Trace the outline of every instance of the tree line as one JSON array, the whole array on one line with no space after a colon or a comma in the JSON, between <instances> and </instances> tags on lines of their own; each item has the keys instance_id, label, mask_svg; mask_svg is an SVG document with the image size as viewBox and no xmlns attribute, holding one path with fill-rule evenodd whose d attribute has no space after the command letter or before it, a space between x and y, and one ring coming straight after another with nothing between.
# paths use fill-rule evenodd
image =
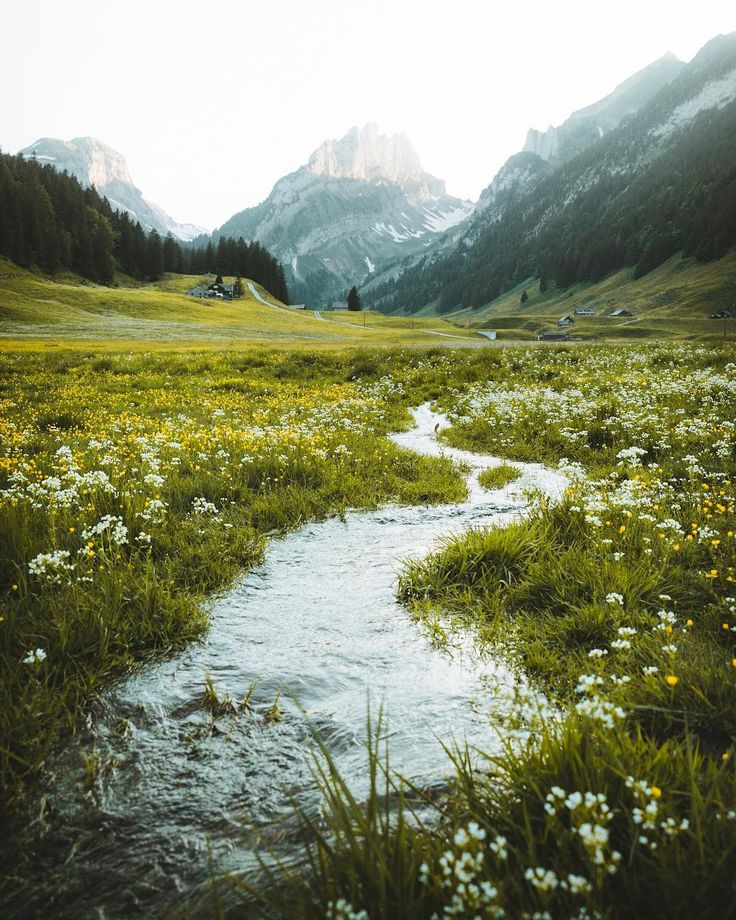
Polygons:
<instances>
[{"instance_id":1,"label":"tree line","mask_svg":"<svg viewBox=\"0 0 736 920\"><path fill-rule=\"evenodd\" d=\"M84 188L77 179L48 165L42 165L32 159L0 153L0 254L20 265L40 269L53 275L66 269L98 283L111 284L118 270L137 280L155 281L167 272L190 274L211 273L250 277L284 302L288 302L288 291L282 264L257 242L220 238L218 243L195 246L184 244L169 234L163 238L155 229L148 232L126 212L118 212L93 188Z\"/></svg>"}]
</instances>

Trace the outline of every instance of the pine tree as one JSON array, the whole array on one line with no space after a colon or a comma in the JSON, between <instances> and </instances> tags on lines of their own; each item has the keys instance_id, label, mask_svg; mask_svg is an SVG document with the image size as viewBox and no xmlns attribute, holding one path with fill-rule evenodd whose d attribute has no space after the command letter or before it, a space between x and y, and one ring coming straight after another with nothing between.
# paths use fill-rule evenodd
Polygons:
<instances>
[{"instance_id":1,"label":"pine tree","mask_svg":"<svg viewBox=\"0 0 736 920\"><path fill-rule=\"evenodd\" d=\"M180 249L170 232L165 238L163 242L163 263L165 272L176 272L178 267L178 260Z\"/></svg>"},{"instance_id":2,"label":"pine tree","mask_svg":"<svg viewBox=\"0 0 736 920\"><path fill-rule=\"evenodd\" d=\"M354 285L348 293L347 302L348 310L354 311L358 311L362 309L361 299L357 289Z\"/></svg>"},{"instance_id":3,"label":"pine tree","mask_svg":"<svg viewBox=\"0 0 736 920\"><path fill-rule=\"evenodd\" d=\"M154 229L149 234L146 246L145 273L148 280L153 281L158 279L162 276L164 269L164 263L163 248L160 236Z\"/></svg>"}]
</instances>

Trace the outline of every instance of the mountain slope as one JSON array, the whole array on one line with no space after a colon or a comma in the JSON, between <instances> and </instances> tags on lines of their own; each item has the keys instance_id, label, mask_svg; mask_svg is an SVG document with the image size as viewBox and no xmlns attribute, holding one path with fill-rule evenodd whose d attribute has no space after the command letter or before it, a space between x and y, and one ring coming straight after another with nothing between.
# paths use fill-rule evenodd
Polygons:
<instances>
[{"instance_id":1,"label":"mountain slope","mask_svg":"<svg viewBox=\"0 0 736 920\"><path fill-rule=\"evenodd\" d=\"M215 239L223 235L253 239L262 243L284 263L292 298L320 304L344 298L347 288L399 258L425 249L437 235L466 218L473 208L469 203L448 195L443 182L425 172L412 145L404 135L383 136L372 123L361 129L353 128L343 139L327 141L314 152L306 165L279 180L264 203L236 214L212 235Z\"/></svg>"},{"instance_id":2,"label":"mountain slope","mask_svg":"<svg viewBox=\"0 0 736 920\"><path fill-rule=\"evenodd\" d=\"M518 181L509 183L501 207L492 208L494 197L485 193L452 250L407 269L392 284L374 289L366 299L384 309L420 307L432 302L445 311L463 305L479 306L533 274L562 288L576 281L596 281L615 268L634 265L639 276L681 250L702 260L720 256L736 243L736 161L732 155L736 140L736 33L714 39L638 111L580 153L561 164L546 163L532 151L506 165Z\"/></svg>"},{"instance_id":3,"label":"mountain slope","mask_svg":"<svg viewBox=\"0 0 736 920\"><path fill-rule=\"evenodd\" d=\"M627 79L604 98L572 114L561 126L549 128L546 133L529 129L524 149L510 157L482 193L474 209L465 222L457 225L449 232L438 237L425 252L393 264L385 271L372 277L362 289L371 302L384 308L392 302L392 283L407 271L417 266L426 255L424 266L446 257L463 238L465 245L471 244L489 223L500 220L507 209L511 207L519 196L530 189L557 165L583 151L619 125L624 118L634 114L679 73L685 65L669 53ZM428 290L424 296L432 297Z\"/></svg>"},{"instance_id":4,"label":"mountain slope","mask_svg":"<svg viewBox=\"0 0 736 920\"><path fill-rule=\"evenodd\" d=\"M155 230L164 236L169 233L182 240L191 240L204 232L203 228L177 222L157 205L146 200L131 178L124 155L93 137L80 137L67 141L51 138L42 138L19 152L25 158L34 158L42 165L50 165L60 171L66 171L73 176L85 187L94 186L99 194L107 198L114 209L129 214L133 220L140 222L145 231Z\"/></svg>"},{"instance_id":5,"label":"mountain slope","mask_svg":"<svg viewBox=\"0 0 736 920\"><path fill-rule=\"evenodd\" d=\"M550 126L544 133L530 128L523 151L537 153L545 161L560 161L576 155L619 125L625 117L633 115L681 72L685 64L671 54L667 54L627 79L601 100L574 113L559 127Z\"/></svg>"}]
</instances>

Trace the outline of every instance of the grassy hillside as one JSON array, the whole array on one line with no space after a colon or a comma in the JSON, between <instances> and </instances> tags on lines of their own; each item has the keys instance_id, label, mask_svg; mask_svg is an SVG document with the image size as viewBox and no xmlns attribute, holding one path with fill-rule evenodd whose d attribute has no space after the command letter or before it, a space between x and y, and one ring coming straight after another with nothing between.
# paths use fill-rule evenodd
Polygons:
<instances>
[{"instance_id":1,"label":"grassy hillside","mask_svg":"<svg viewBox=\"0 0 736 920\"><path fill-rule=\"evenodd\" d=\"M392 319L370 313L345 315L328 312L317 316L311 311L294 311L275 300L266 290L254 285L262 298L274 306L265 305L251 296L246 280L246 296L231 303L185 297L185 292L204 279L198 276L171 275L157 283L144 285L125 279L116 287L101 287L69 274L53 280L20 268L8 261L0 259L0 342L18 343L100 344L129 348L137 343L180 348L224 347L258 343L277 344L342 345L438 343L436 332L458 336L458 329L440 319Z\"/></svg>"},{"instance_id":2,"label":"grassy hillside","mask_svg":"<svg viewBox=\"0 0 736 920\"><path fill-rule=\"evenodd\" d=\"M723 338L723 323L708 319L709 314L730 308L736 301L736 253L732 253L719 260L704 264L677 255L644 277L634 280L632 269L617 271L598 284L578 284L564 291L554 289L540 294L538 279L529 279L480 310L462 310L446 316L461 327L496 329L500 338L534 339L539 331L555 329L555 320L581 307L590 307L596 311L595 317L575 317L574 335L587 339L694 338ZM635 315L629 318L616 318L604 315L623 307ZM736 319L727 324L727 336L736 336ZM524 305L519 302L524 289L530 298Z\"/></svg>"}]
</instances>

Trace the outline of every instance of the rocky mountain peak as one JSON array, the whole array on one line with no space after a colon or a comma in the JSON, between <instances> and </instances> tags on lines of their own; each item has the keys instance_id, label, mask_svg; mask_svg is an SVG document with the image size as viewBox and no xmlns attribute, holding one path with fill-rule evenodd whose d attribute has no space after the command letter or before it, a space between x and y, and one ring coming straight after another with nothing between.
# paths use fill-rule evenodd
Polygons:
<instances>
[{"instance_id":1,"label":"rocky mountain peak","mask_svg":"<svg viewBox=\"0 0 736 920\"><path fill-rule=\"evenodd\" d=\"M387 181L401 185L405 182L423 175L422 165L412 144L404 134L380 134L375 123L370 123L361 128L352 127L342 139L325 141L311 156L307 165L308 170L318 175L326 175L336 178L350 178L378 183Z\"/></svg>"},{"instance_id":2,"label":"rocky mountain peak","mask_svg":"<svg viewBox=\"0 0 736 920\"><path fill-rule=\"evenodd\" d=\"M38 161L65 169L77 178L82 185L93 185L99 189L115 181L133 185L125 157L120 153L96 138L90 137L78 137L67 141L51 138L42 138L21 152L27 157L35 156Z\"/></svg>"}]
</instances>

